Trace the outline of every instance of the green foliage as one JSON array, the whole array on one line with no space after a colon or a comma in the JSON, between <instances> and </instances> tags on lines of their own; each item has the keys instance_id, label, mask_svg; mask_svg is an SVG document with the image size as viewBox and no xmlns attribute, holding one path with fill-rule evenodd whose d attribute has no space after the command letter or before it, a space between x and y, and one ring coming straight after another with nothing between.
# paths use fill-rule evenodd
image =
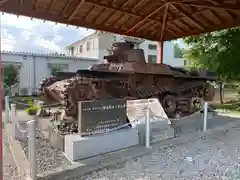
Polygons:
<instances>
[{"instance_id":1,"label":"green foliage","mask_svg":"<svg viewBox=\"0 0 240 180\"><path fill-rule=\"evenodd\" d=\"M27 114L32 115L36 115L37 111L38 111L39 107L36 106L33 98L29 97L26 98L26 99L28 103L29 106L30 107L25 110Z\"/></svg>"},{"instance_id":2,"label":"green foliage","mask_svg":"<svg viewBox=\"0 0 240 180\"><path fill-rule=\"evenodd\" d=\"M60 67L54 67L56 66L52 67L51 72L52 75L55 76L56 76L56 73L62 70L61 69Z\"/></svg>"},{"instance_id":3,"label":"green foliage","mask_svg":"<svg viewBox=\"0 0 240 180\"><path fill-rule=\"evenodd\" d=\"M239 72L240 58L240 28L233 28L216 32L208 33L201 35L184 38L184 42L189 45L189 49L184 52L184 58L189 61L190 67L202 68L215 71L217 74L219 79L227 81L230 80L240 80L240 70Z\"/></svg>"},{"instance_id":4,"label":"green foliage","mask_svg":"<svg viewBox=\"0 0 240 180\"><path fill-rule=\"evenodd\" d=\"M15 84L16 83L18 83L18 71L16 67L15 66L11 64L12 65L8 65L4 67L4 83L9 87Z\"/></svg>"},{"instance_id":5,"label":"green foliage","mask_svg":"<svg viewBox=\"0 0 240 180\"><path fill-rule=\"evenodd\" d=\"M183 48L182 50L176 42L174 45L174 57L177 58L183 58Z\"/></svg>"},{"instance_id":6,"label":"green foliage","mask_svg":"<svg viewBox=\"0 0 240 180\"><path fill-rule=\"evenodd\" d=\"M30 108L34 108L35 106L34 99L30 97L27 97L26 99Z\"/></svg>"},{"instance_id":7,"label":"green foliage","mask_svg":"<svg viewBox=\"0 0 240 180\"><path fill-rule=\"evenodd\" d=\"M32 115L36 115L36 114L38 110L38 108L36 107L30 107L25 110L27 114Z\"/></svg>"}]
</instances>

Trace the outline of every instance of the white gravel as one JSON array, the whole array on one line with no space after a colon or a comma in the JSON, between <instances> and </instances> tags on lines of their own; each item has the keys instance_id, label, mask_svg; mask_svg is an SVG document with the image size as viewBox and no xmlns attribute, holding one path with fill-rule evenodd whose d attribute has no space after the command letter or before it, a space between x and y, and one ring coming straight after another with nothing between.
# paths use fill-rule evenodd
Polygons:
<instances>
[{"instance_id":1,"label":"white gravel","mask_svg":"<svg viewBox=\"0 0 240 180\"><path fill-rule=\"evenodd\" d=\"M216 133L212 136L208 137L204 140L200 139L194 142L190 142L185 144L170 147L163 150L158 149L150 155L145 156L127 162L123 165L119 165L115 167L110 167L83 177L75 178L71 180L148 180L157 180L161 179L168 180L240 180L240 145L239 140L240 132L240 128L231 130L231 132L221 133ZM159 148L161 147L161 143L159 143Z\"/></svg>"},{"instance_id":2,"label":"white gravel","mask_svg":"<svg viewBox=\"0 0 240 180\"><path fill-rule=\"evenodd\" d=\"M36 142L37 140L37 169L38 173L40 173L44 174L45 171L50 171L54 170L58 167L61 167L66 168L71 165L71 163L64 155L60 150L58 150L50 145L49 141L47 141L44 137L44 135L39 131L41 130L37 129ZM28 158L28 143L26 140L25 142L21 142L21 144L26 155Z\"/></svg>"},{"instance_id":3,"label":"white gravel","mask_svg":"<svg viewBox=\"0 0 240 180\"><path fill-rule=\"evenodd\" d=\"M4 174L3 179L6 180L19 180L20 176L19 178L19 175L17 171L17 168L15 164L14 160L12 156L7 139L4 134L4 140L3 138L4 143L3 150L3 165L4 163L3 172L3 176Z\"/></svg>"}]
</instances>

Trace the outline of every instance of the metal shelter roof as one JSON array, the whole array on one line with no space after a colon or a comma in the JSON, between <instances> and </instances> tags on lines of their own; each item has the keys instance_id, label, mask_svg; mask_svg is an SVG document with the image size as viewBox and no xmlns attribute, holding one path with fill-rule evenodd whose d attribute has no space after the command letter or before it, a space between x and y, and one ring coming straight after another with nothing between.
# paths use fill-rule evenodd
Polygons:
<instances>
[{"instance_id":1,"label":"metal shelter roof","mask_svg":"<svg viewBox=\"0 0 240 180\"><path fill-rule=\"evenodd\" d=\"M227 28L240 26L240 4L239 0L0 0L0 11L21 15L77 26L100 30L125 35L147 39L155 41L170 40L178 38Z\"/></svg>"}]
</instances>

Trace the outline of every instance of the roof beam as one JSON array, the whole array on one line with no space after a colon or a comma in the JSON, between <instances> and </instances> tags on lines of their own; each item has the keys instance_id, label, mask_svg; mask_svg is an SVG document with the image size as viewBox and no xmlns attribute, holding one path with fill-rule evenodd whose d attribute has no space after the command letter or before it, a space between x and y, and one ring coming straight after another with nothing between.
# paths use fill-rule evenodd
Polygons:
<instances>
[{"instance_id":1,"label":"roof beam","mask_svg":"<svg viewBox=\"0 0 240 180\"><path fill-rule=\"evenodd\" d=\"M163 4L156 9L156 10L152 12L142 19L128 30L127 33L131 32L132 31L139 26L153 15L156 13L166 5L166 3Z\"/></svg>"},{"instance_id":2,"label":"roof beam","mask_svg":"<svg viewBox=\"0 0 240 180\"><path fill-rule=\"evenodd\" d=\"M61 16L52 14L50 15L45 12L33 10L34 9L27 9L27 11L26 12L26 8L21 6L13 6L13 4L6 4L2 6L0 6L0 11L7 12L5 13L24 15L24 16L33 17L39 19L43 19L43 20L55 22L77 26L104 31L112 33L121 34L123 35L136 37L144 39L148 39L153 41L157 38L156 37L152 37L148 34L144 34L136 32L127 34L125 31L119 32L119 28L109 27L104 26L101 24L94 24L87 22L82 21L84 20L74 19L70 20L72 21L68 21L68 18L61 18Z\"/></svg>"},{"instance_id":3,"label":"roof beam","mask_svg":"<svg viewBox=\"0 0 240 180\"><path fill-rule=\"evenodd\" d=\"M87 0L86 3L87 3L97 6L113 10L114 11L126 14L137 17L142 18L143 18L143 16L135 13L130 10L120 10L120 9L115 7L110 4L104 4L100 2L102 1L100 1L97 3L91 0Z\"/></svg>"},{"instance_id":4,"label":"roof beam","mask_svg":"<svg viewBox=\"0 0 240 180\"><path fill-rule=\"evenodd\" d=\"M139 0L137 3L132 9L133 13L135 10L135 9L139 7L139 5L140 5L146 0Z\"/></svg>"},{"instance_id":5,"label":"roof beam","mask_svg":"<svg viewBox=\"0 0 240 180\"><path fill-rule=\"evenodd\" d=\"M65 18L66 11L70 4L71 4L72 0L69 0L66 4L62 12L62 14Z\"/></svg>"},{"instance_id":6,"label":"roof beam","mask_svg":"<svg viewBox=\"0 0 240 180\"><path fill-rule=\"evenodd\" d=\"M222 2L218 2L218 5L216 1L214 2L216 3L210 3L203 0L204 1L198 2L194 1L188 2L182 2L182 4L184 4L188 6L200 7L204 8L217 9L235 10L240 11L240 2L239 4L236 0L235 3L235 4L226 3ZM175 2L173 3L177 3L179 2Z\"/></svg>"},{"instance_id":7,"label":"roof beam","mask_svg":"<svg viewBox=\"0 0 240 180\"><path fill-rule=\"evenodd\" d=\"M95 1L91 0L86 0L85 2L93 5L105 8L110 9L117 12L122 13L136 17L141 18L139 19L147 18L143 16L138 13L135 12L136 7L141 4L144 0L140 0L132 9L133 10L120 10L120 9L115 7L110 4L105 4L101 3L101 2L100 0L97 4ZM157 23L163 23L161 22L156 19L152 17L150 19L150 17L145 20L151 20L156 22ZM173 2L180 2L178 3L185 1L183 0L167 0L172 3ZM153 5L153 7L156 6L156 2L155 1L153 2L147 5L149 5L149 6Z\"/></svg>"},{"instance_id":8,"label":"roof beam","mask_svg":"<svg viewBox=\"0 0 240 180\"><path fill-rule=\"evenodd\" d=\"M74 18L77 13L79 8L84 4L85 0L80 0L78 4L71 14L70 15L68 21L70 21Z\"/></svg>"},{"instance_id":9,"label":"roof beam","mask_svg":"<svg viewBox=\"0 0 240 180\"><path fill-rule=\"evenodd\" d=\"M6 2L10 0L1 0L0 3L0 5L4 4Z\"/></svg>"},{"instance_id":10,"label":"roof beam","mask_svg":"<svg viewBox=\"0 0 240 180\"><path fill-rule=\"evenodd\" d=\"M195 26L201 30L205 30L204 29L201 25L196 22L197 21L193 19L195 18L191 15L193 14L191 14L186 11L182 9L181 10L176 7L175 5L171 4L170 5L170 6L179 12L184 16L191 21L191 23L195 25Z\"/></svg>"},{"instance_id":11,"label":"roof beam","mask_svg":"<svg viewBox=\"0 0 240 180\"><path fill-rule=\"evenodd\" d=\"M166 4L164 11L163 20L163 21L161 29L161 35L160 33L161 37L160 35L160 41L164 40L163 39L164 33L166 22L168 12L169 4Z\"/></svg>"},{"instance_id":12,"label":"roof beam","mask_svg":"<svg viewBox=\"0 0 240 180\"><path fill-rule=\"evenodd\" d=\"M47 10L48 11L50 11L55 3L56 1L57 0L52 0L50 5Z\"/></svg>"},{"instance_id":13,"label":"roof beam","mask_svg":"<svg viewBox=\"0 0 240 180\"><path fill-rule=\"evenodd\" d=\"M34 2L33 9L37 9L35 8L38 6L39 0L35 0Z\"/></svg>"},{"instance_id":14,"label":"roof beam","mask_svg":"<svg viewBox=\"0 0 240 180\"><path fill-rule=\"evenodd\" d=\"M166 37L164 37L164 40L173 40L178 38L191 36L198 35L209 32L212 32L225 29L227 28L238 27L240 24L240 17L239 17L234 21L226 21L225 23L214 26L210 28L207 28L203 31L196 30L192 32L188 32L181 34L181 37L178 36L174 37L173 37L166 35Z\"/></svg>"}]
</instances>

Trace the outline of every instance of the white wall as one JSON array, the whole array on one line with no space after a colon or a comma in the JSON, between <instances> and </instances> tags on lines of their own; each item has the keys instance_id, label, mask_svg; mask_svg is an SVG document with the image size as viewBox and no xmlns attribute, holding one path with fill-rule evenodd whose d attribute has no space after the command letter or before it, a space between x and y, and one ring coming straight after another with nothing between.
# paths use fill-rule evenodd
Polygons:
<instances>
[{"instance_id":1,"label":"white wall","mask_svg":"<svg viewBox=\"0 0 240 180\"><path fill-rule=\"evenodd\" d=\"M65 48L68 54L73 56L87 58L94 58L99 59L99 40L98 35L97 33L93 33L93 34L84 38L79 41L78 41L72 45L69 46ZM91 44L90 50L87 50L87 42L90 42ZM73 54L70 54L68 51L69 48L72 48L73 46ZM79 51L79 47L82 46L83 51L81 52Z\"/></svg>"},{"instance_id":2,"label":"white wall","mask_svg":"<svg viewBox=\"0 0 240 180\"><path fill-rule=\"evenodd\" d=\"M51 64L67 64L68 66L68 70L65 70L71 72L75 72L79 69L86 69L91 65L97 63L98 61L97 59L77 58L65 56L53 56L38 54L19 53L13 52L2 52L1 55L2 60L4 64L14 64L19 65L21 66L19 70L19 83L20 89L24 88L28 89L29 93L34 89L39 88L39 84L41 80L51 75L51 70L48 66L49 62Z\"/></svg>"}]
</instances>

